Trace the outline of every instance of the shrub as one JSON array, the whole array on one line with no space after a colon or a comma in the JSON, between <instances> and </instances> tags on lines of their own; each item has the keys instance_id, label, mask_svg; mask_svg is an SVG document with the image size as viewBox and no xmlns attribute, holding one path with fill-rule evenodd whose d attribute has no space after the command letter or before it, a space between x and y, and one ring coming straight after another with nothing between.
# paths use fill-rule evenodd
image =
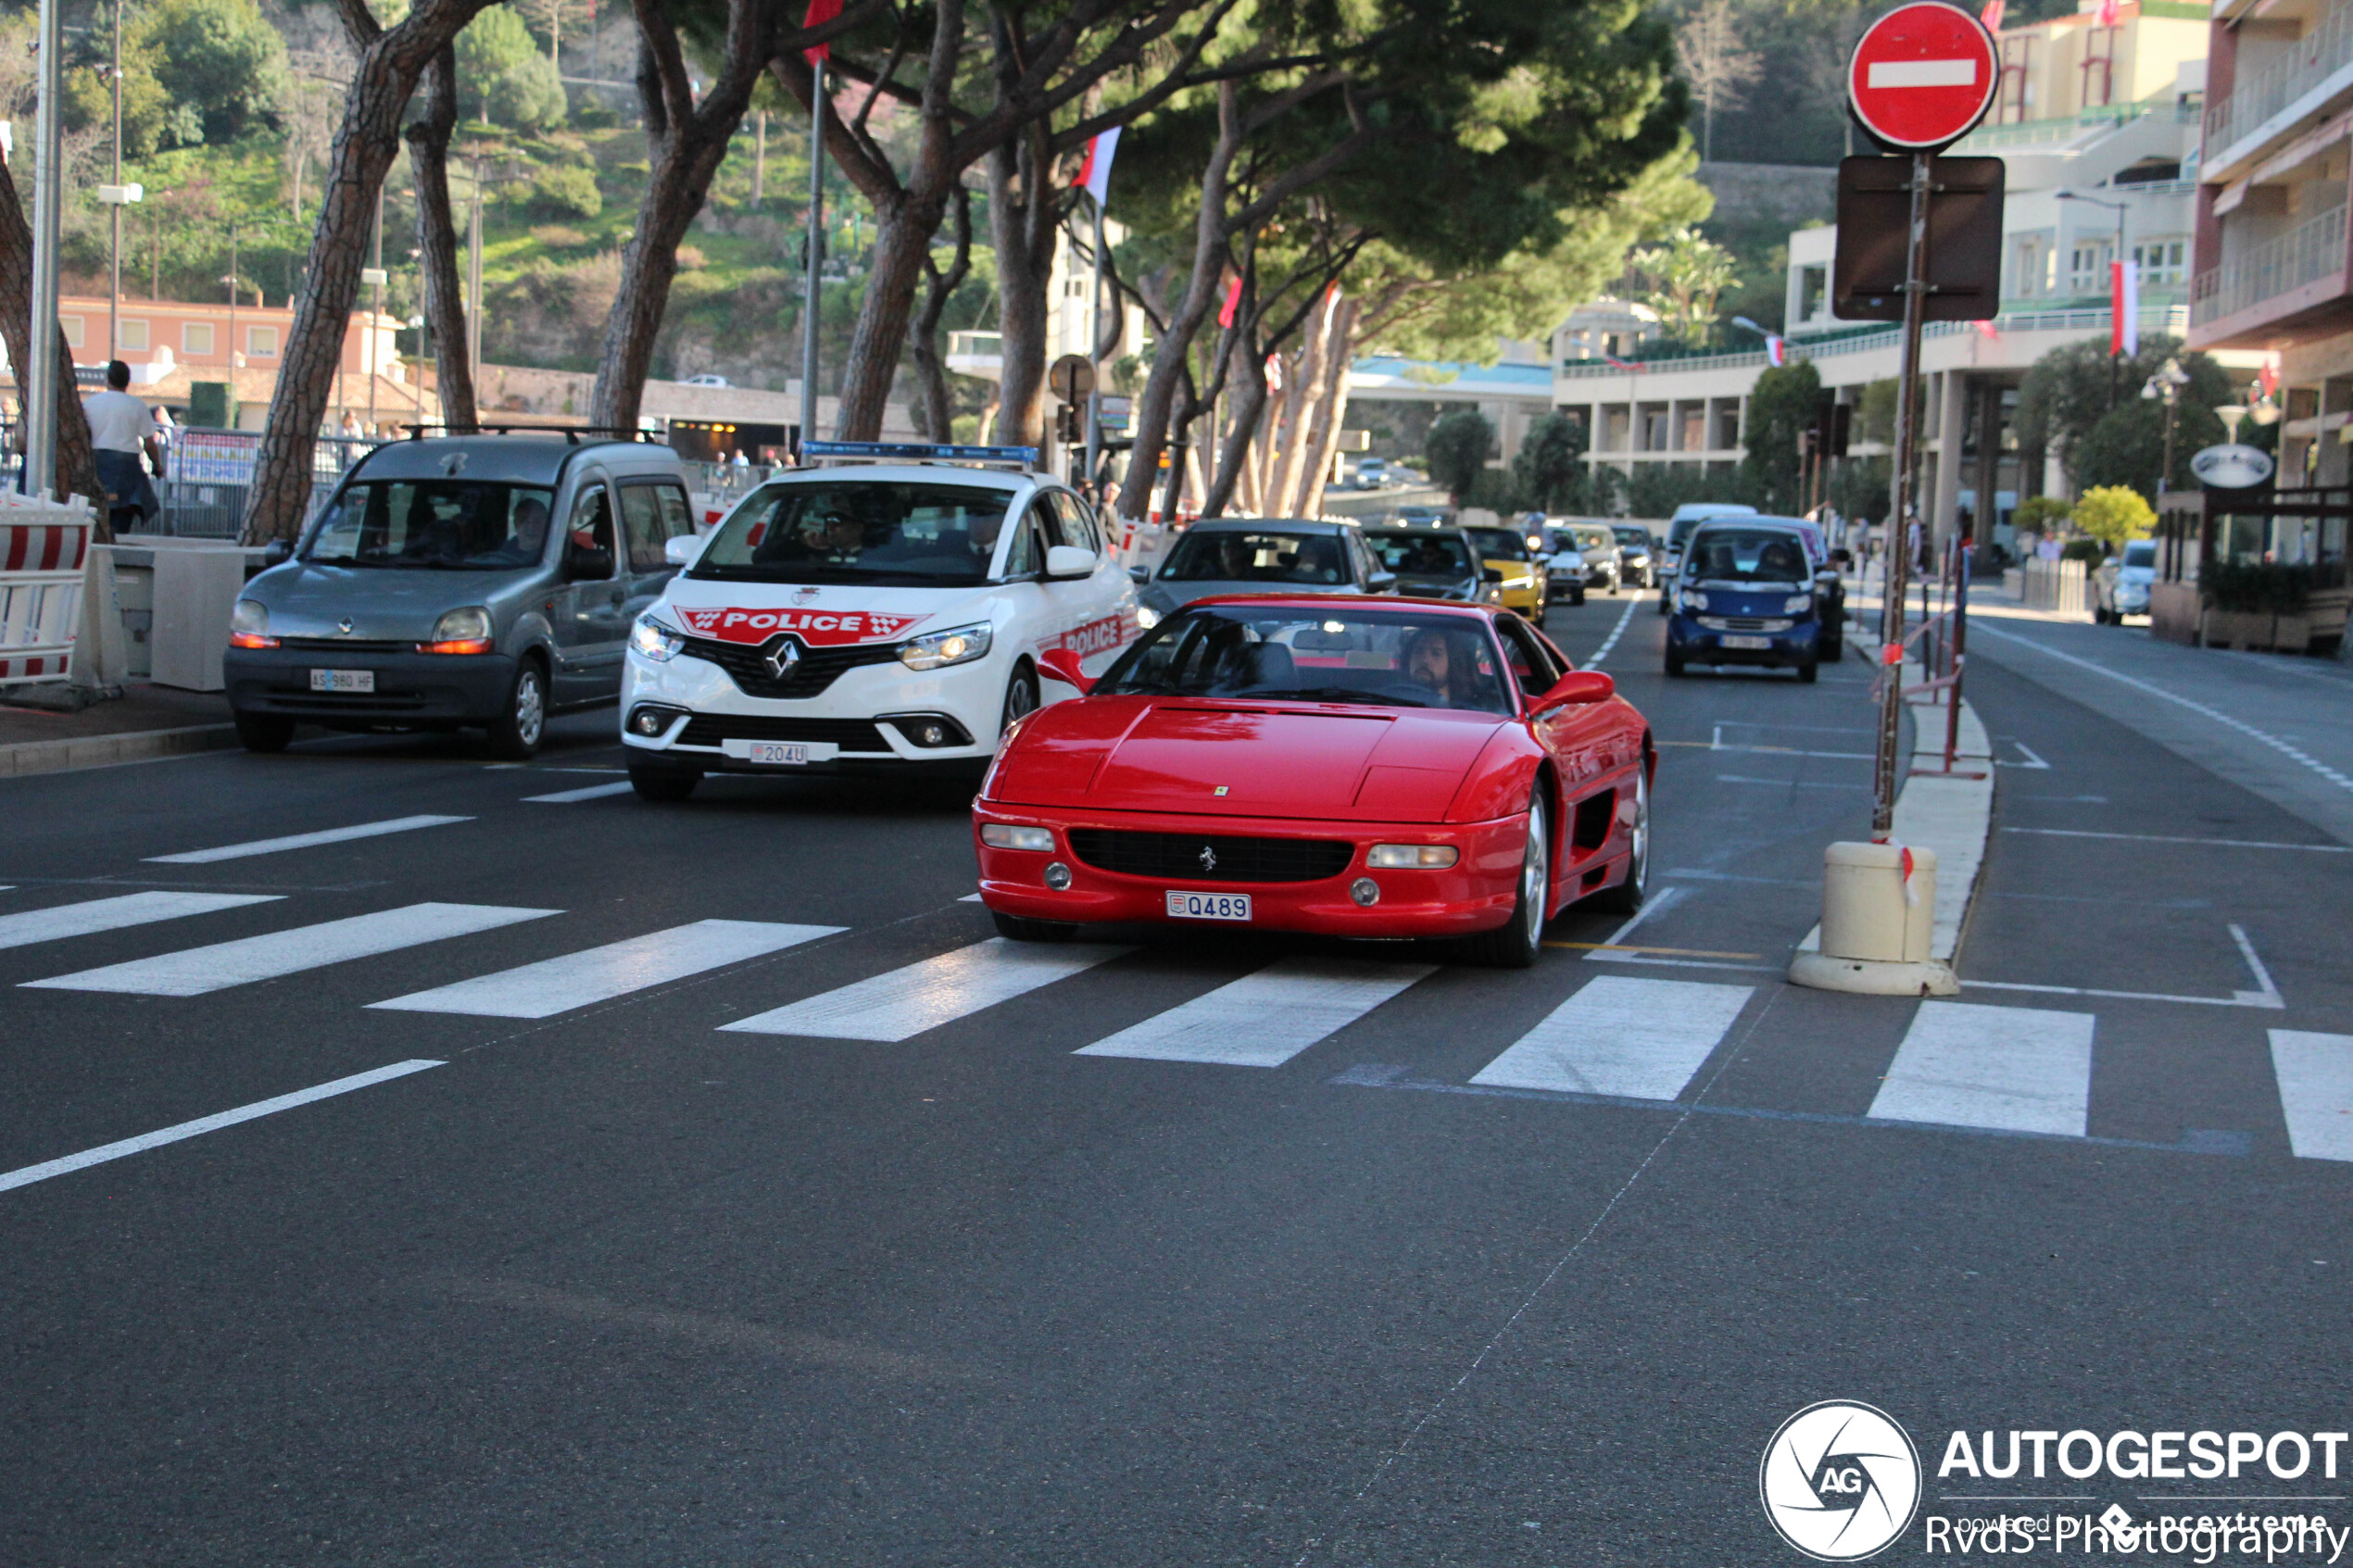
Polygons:
<instances>
[{"instance_id":1,"label":"shrub","mask_svg":"<svg viewBox=\"0 0 2353 1568\"><path fill-rule=\"evenodd\" d=\"M2046 534L2071 521L2071 509L2069 504L2048 495L2037 495L2020 502L2010 517L2015 529Z\"/></svg>"},{"instance_id":2,"label":"shrub","mask_svg":"<svg viewBox=\"0 0 2353 1568\"><path fill-rule=\"evenodd\" d=\"M2073 521L2088 535L2108 546L2120 546L2128 540L2148 536L2154 529L2157 514L2138 491L2123 485L2105 485L2086 491L2074 506Z\"/></svg>"},{"instance_id":3,"label":"shrub","mask_svg":"<svg viewBox=\"0 0 2353 1568\"><path fill-rule=\"evenodd\" d=\"M2232 612L2293 614L2303 611L2310 593L2318 584L2312 566L2253 562L2238 564L2217 560L2203 567L2199 577L2204 599L2215 608Z\"/></svg>"},{"instance_id":4,"label":"shrub","mask_svg":"<svg viewBox=\"0 0 2353 1568\"><path fill-rule=\"evenodd\" d=\"M675 265L680 271L692 271L703 270L708 264L706 255L699 247L689 245L680 245L675 251Z\"/></svg>"},{"instance_id":5,"label":"shrub","mask_svg":"<svg viewBox=\"0 0 2353 1568\"><path fill-rule=\"evenodd\" d=\"M583 231L560 224L546 224L532 227L529 232L533 240L543 246L553 249L574 248L585 245L591 242L591 236Z\"/></svg>"},{"instance_id":6,"label":"shrub","mask_svg":"<svg viewBox=\"0 0 2353 1568\"><path fill-rule=\"evenodd\" d=\"M2106 558L2107 548L2101 541L2095 539L2078 539L2070 541L2062 547L2060 558L2063 561L2081 560L2090 567L2097 567Z\"/></svg>"},{"instance_id":7,"label":"shrub","mask_svg":"<svg viewBox=\"0 0 2353 1568\"><path fill-rule=\"evenodd\" d=\"M1424 447L1432 481L1445 488L1458 506L1465 503L1494 447L1495 427L1475 409L1462 409L1445 416L1431 426Z\"/></svg>"},{"instance_id":8,"label":"shrub","mask_svg":"<svg viewBox=\"0 0 2353 1568\"><path fill-rule=\"evenodd\" d=\"M489 94L492 117L497 123L537 132L564 121L567 107L565 89L554 63L535 54L498 76L493 82Z\"/></svg>"},{"instance_id":9,"label":"shrub","mask_svg":"<svg viewBox=\"0 0 2353 1568\"><path fill-rule=\"evenodd\" d=\"M543 171L533 182L533 205L542 211L593 219L600 213L602 205L594 172L588 168L578 166L558 166Z\"/></svg>"}]
</instances>

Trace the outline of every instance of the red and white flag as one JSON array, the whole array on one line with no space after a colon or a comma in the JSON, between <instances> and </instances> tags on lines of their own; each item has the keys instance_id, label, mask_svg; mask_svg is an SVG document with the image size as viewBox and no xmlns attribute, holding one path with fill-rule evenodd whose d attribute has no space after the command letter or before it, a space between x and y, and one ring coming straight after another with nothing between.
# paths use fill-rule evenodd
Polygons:
<instances>
[{"instance_id":1,"label":"red and white flag","mask_svg":"<svg viewBox=\"0 0 2353 1568\"><path fill-rule=\"evenodd\" d=\"M1269 393L1279 393L1283 386L1283 373L1279 355L1269 355L1265 361L1265 372Z\"/></svg>"},{"instance_id":2,"label":"red and white flag","mask_svg":"<svg viewBox=\"0 0 2353 1568\"><path fill-rule=\"evenodd\" d=\"M843 9L843 0L810 0L804 20L804 28L814 28L837 19ZM803 51L805 56L812 66L830 58L830 44L821 43Z\"/></svg>"},{"instance_id":3,"label":"red and white flag","mask_svg":"<svg viewBox=\"0 0 2353 1568\"><path fill-rule=\"evenodd\" d=\"M1236 324L1242 287L1242 278L1238 274L1230 281L1226 298L1218 315L1218 324L1221 329L1229 330Z\"/></svg>"},{"instance_id":4,"label":"red and white flag","mask_svg":"<svg viewBox=\"0 0 2353 1568\"><path fill-rule=\"evenodd\" d=\"M1088 191L1100 211L1104 207L1112 165L1121 132L1119 128L1114 127L1090 139L1073 187Z\"/></svg>"},{"instance_id":5,"label":"red and white flag","mask_svg":"<svg viewBox=\"0 0 2353 1568\"><path fill-rule=\"evenodd\" d=\"M2098 25L2105 28L2118 27L2120 18L2120 0L2101 0L2098 14Z\"/></svg>"},{"instance_id":6,"label":"red and white flag","mask_svg":"<svg viewBox=\"0 0 2353 1568\"><path fill-rule=\"evenodd\" d=\"M1999 34L2005 12L2005 0L1987 0L1980 18L1982 23L1989 32Z\"/></svg>"},{"instance_id":7,"label":"red and white flag","mask_svg":"<svg viewBox=\"0 0 2353 1568\"><path fill-rule=\"evenodd\" d=\"M2275 394L2279 386L2281 371L2280 357L2275 354L2267 358L2259 368L2258 379L2264 395L2268 396Z\"/></svg>"},{"instance_id":8,"label":"red and white flag","mask_svg":"<svg viewBox=\"0 0 2353 1568\"><path fill-rule=\"evenodd\" d=\"M1769 365L1776 368L1784 366L1788 363L1787 342L1782 336L1768 334L1766 339L1765 348Z\"/></svg>"},{"instance_id":9,"label":"red and white flag","mask_svg":"<svg viewBox=\"0 0 2353 1568\"><path fill-rule=\"evenodd\" d=\"M2112 299L2111 354L2130 356L2137 353L2138 280L2136 268L2128 258L2111 262L2111 295Z\"/></svg>"}]
</instances>

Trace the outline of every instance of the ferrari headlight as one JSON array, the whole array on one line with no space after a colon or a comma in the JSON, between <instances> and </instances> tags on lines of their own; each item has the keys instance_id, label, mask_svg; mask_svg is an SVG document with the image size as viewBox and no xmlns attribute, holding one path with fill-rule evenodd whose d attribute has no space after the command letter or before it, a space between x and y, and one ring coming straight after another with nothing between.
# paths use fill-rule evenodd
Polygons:
<instances>
[{"instance_id":1,"label":"ferrari headlight","mask_svg":"<svg viewBox=\"0 0 2353 1568\"><path fill-rule=\"evenodd\" d=\"M1139 606L1137 614L1137 622L1139 630L1148 631L1157 626L1163 618L1161 613L1148 606Z\"/></svg>"},{"instance_id":2,"label":"ferrari headlight","mask_svg":"<svg viewBox=\"0 0 2353 1568\"><path fill-rule=\"evenodd\" d=\"M983 823L980 832L982 842L990 847L1031 851L1051 851L1056 847L1051 830L1040 827L994 823Z\"/></svg>"},{"instance_id":3,"label":"ferrari headlight","mask_svg":"<svg viewBox=\"0 0 2353 1568\"><path fill-rule=\"evenodd\" d=\"M1812 595L1794 595L1785 599L1782 613L1794 616L1806 613L1813 607Z\"/></svg>"},{"instance_id":4,"label":"ferrari headlight","mask_svg":"<svg viewBox=\"0 0 2353 1568\"><path fill-rule=\"evenodd\" d=\"M992 643L992 628L983 623L918 636L901 645L899 655L903 665L913 671L925 671L980 659L989 652Z\"/></svg>"},{"instance_id":5,"label":"ferrari headlight","mask_svg":"<svg viewBox=\"0 0 2353 1568\"><path fill-rule=\"evenodd\" d=\"M1375 844L1368 851L1365 863L1369 869L1440 869L1453 866L1459 857L1455 847L1440 845Z\"/></svg>"},{"instance_id":6,"label":"ferrari headlight","mask_svg":"<svg viewBox=\"0 0 2353 1568\"><path fill-rule=\"evenodd\" d=\"M629 640L631 650L654 662L668 662L683 651L685 645L684 635L648 612L640 616L633 626Z\"/></svg>"}]
</instances>

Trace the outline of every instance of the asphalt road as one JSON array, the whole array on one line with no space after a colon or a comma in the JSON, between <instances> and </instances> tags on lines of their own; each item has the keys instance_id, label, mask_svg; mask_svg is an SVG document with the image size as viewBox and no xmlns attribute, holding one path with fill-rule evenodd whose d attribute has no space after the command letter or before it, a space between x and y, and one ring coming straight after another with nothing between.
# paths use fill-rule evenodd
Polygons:
<instances>
[{"instance_id":1,"label":"asphalt road","mask_svg":"<svg viewBox=\"0 0 2353 1568\"><path fill-rule=\"evenodd\" d=\"M1885 1409L1924 1450L1930 1499L2064 1493L2141 1511L2149 1482L1940 1481L1935 1461L1951 1429L2345 1428L2348 1168L2317 1150L2344 1088L2275 1071L2270 1030L2353 1034L2345 968L2353 858L2278 807L2046 688L1990 667L1971 692L2002 753L2000 822L1955 1005L1835 997L1784 985L1786 956L1817 918L1821 847L1867 821L1870 711L1859 659L1807 686L1753 673L1666 681L1652 606L1603 597L1552 616L1556 639L1617 675L1662 740L1655 903L1639 926L1572 911L1532 972L1450 968L1441 953L1186 935L1128 947L1040 985L996 962L956 797L724 778L676 808L588 791L620 782L603 716L566 721L538 764L487 766L461 742L344 739L0 784L0 1562L14 1563L1772 1564L1799 1562L1758 1507L1758 1456L1792 1411L1833 1397ZM1592 1061L1581 1090L1516 1045L1562 1009L1572 1050L1600 1010L1652 1022L1659 1049L1642 1063ZM246 1106L253 1118L33 1180L44 1164ZM224 859L191 854L413 816L452 821ZM2171 1484L2173 1492L2339 1496L2319 1479ZM1337 974L1357 998L1303 1024L1305 982ZM741 957L689 974L678 958L724 940ZM186 899L17 921L142 894ZM509 972L624 942L610 961ZM704 921L690 943L637 941Z\"/></svg>"}]
</instances>

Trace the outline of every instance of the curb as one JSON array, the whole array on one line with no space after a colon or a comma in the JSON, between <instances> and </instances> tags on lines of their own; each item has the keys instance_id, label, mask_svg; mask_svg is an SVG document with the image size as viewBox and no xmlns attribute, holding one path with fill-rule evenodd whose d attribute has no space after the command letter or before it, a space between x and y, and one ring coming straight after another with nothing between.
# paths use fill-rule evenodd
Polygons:
<instances>
[{"instance_id":1,"label":"curb","mask_svg":"<svg viewBox=\"0 0 2353 1568\"><path fill-rule=\"evenodd\" d=\"M1918 964L1839 959L1821 954L1819 924L1810 931L1793 958L1788 975L1793 984L1857 995L1957 996L1960 988L1954 968L1982 875L1992 825L1996 771L1985 729L1967 699L1960 700L1954 773L1944 775L1943 720L1947 711L1944 692L1933 702L1915 706L1915 749L1894 808L1890 836L1892 843L1931 848L1937 856L1937 886L1930 960ZM1919 665L1906 664L1904 678L1914 683L1926 678Z\"/></svg>"},{"instance_id":2,"label":"curb","mask_svg":"<svg viewBox=\"0 0 2353 1568\"><path fill-rule=\"evenodd\" d=\"M110 766L234 747L238 745L233 724L214 724L84 736L0 746L0 779Z\"/></svg>"}]
</instances>

